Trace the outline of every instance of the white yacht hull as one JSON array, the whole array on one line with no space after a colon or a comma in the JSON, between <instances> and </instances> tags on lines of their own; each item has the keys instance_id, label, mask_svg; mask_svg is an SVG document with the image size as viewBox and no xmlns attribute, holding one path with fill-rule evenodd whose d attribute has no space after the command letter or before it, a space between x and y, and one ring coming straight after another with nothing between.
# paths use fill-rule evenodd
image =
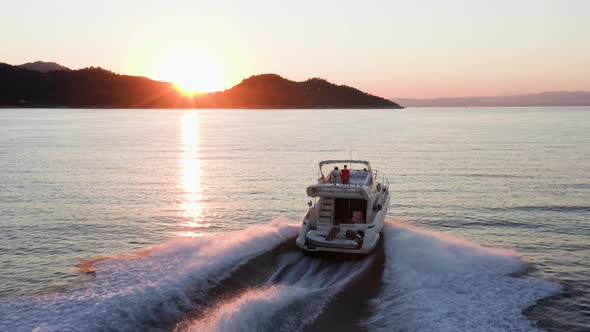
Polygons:
<instances>
[{"instance_id":1,"label":"white yacht hull","mask_svg":"<svg viewBox=\"0 0 590 332\"><path fill-rule=\"evenodd\" d=\"M363 231L364 235L360 243L356 243L351 240L344 239L340 236L330 240L326 239L326 229L322 231L317 229L315 230L311 229L311 223L308 217L304 218L298 238L296 240L297 247L307 252L327 252L353 254L369 254L373 252L382 238L385 218L387 214L387 208L389 204L390 195L387 190L383 206L374 216L372 222L365 224L342 224L337 226L339 229L339 234L344 234L346 230Z\"/></svg>"}]
</instances>

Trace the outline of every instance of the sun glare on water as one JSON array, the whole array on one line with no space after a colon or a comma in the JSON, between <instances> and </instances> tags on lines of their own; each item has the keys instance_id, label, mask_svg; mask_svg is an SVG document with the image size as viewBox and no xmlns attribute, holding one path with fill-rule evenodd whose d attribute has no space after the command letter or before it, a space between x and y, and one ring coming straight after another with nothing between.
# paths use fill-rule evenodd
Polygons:
<instances>
[{"instance_id":1,"label":"sun glare on water","mask_svg":"<svg viewBox=\"0 0 590 332\"><path fill-rule=\"evenodd\" d=\"M181 145L182 154L180 161L180 187L183 192L179 201L180 215L184 221L180 226L185 230L176 233L176 235L186 237L198 237L204 234L197 230L201 228L206 228L210 226L204 219L203 212L203 203L204 197L201 182L202 169L200 147L200 124L198 112L191 111L185 113L182 118L181 129L182 136Z\"/></svg>"}]
</instances>

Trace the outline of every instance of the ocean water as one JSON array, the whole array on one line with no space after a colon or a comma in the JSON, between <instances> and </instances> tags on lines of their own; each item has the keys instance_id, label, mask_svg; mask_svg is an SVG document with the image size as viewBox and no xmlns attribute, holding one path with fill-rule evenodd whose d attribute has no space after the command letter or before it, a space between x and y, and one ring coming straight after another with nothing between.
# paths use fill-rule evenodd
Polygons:
<instances>
[{"instance_id":1,"label":"ocean water","mask_svg":"<svg viewBox=\"0 0 590 332\"><path fill-rule=\"evenodd\" d=\"M174 330L179 331L320 331L332 329L370 331L590 331L590 108L486 108L478 109L328 110L192 110L0 109L0 331ZM306 207L305 187L318 179L317 162L323 159L351 159L365 159L390 179L392 196L383 243L374 255L361 260L338 262L303 256L293 245Z\"/></svg>"}]
</instances>

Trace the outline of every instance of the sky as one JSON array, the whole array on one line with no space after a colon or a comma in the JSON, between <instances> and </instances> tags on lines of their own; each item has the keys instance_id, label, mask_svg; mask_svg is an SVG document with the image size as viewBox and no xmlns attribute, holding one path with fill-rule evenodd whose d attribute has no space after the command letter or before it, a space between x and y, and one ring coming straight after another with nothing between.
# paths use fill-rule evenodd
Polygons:
<instances>
[{"instance_id":1,"label":"sky","mask_svg":"<svg viewBox=\"0 0 590 332\"><path fill-rule=\"evenodd\" d=\"M0 62L16 64L39 60L56 62L73 69L98 66L123 74L141 75L160 80L176 82L188 89L207 91L229 88L252 74L273 73L298 81L313 77L321 77L338 84L346 84L386 98L421 98L516 94L561 90L590 90L590 0L492 0L318 1L282 1L126 0L77 1L69 0L1 0L0 21Z\"/></svg>"}]
</instances>

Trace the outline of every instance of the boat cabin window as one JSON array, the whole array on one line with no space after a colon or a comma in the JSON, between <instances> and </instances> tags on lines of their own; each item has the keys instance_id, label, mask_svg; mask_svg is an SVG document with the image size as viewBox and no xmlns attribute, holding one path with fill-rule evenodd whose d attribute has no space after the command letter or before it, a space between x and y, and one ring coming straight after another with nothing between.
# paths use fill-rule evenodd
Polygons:
<instances>
[{"instance_id":1,"label":"boat cabin window","mask_svg":"<svg viewBox=\"0 0 590 332\"><path fill-rule=\"evenodd\" d=\"M364 223L366 223L366 219L367 201L363 199L357 199L335 198L334 219L334 224Z\"/></svg>"}]
</instances>

